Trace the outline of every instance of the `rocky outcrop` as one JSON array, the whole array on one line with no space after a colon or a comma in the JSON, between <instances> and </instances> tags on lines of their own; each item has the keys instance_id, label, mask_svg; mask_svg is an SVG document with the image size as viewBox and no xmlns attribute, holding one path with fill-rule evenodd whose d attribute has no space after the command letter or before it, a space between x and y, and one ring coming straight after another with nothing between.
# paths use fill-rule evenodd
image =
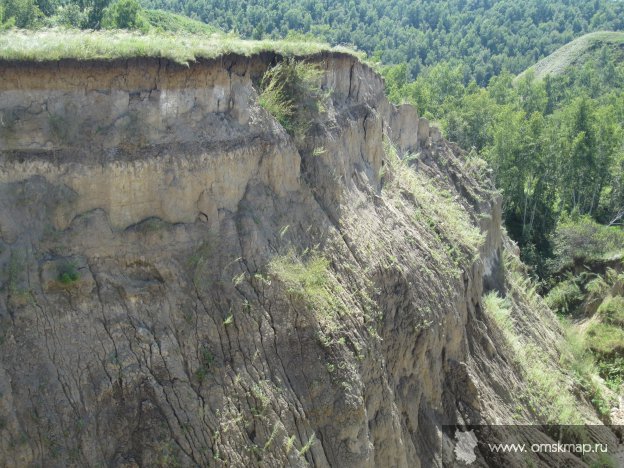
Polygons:
<instances>
[{"instance_id":1,"label":"rocky outcrop","mask_svg":"<svg viewBox=\"0 0 624 468\"><path fill-rule=\"evenodd\" d=\"M16 466L306 466L451 466L456 462L447 425L509 422L521 379L495 326L481 311L484 290L505 290L500 198L485 180L467 171L460 150L449 143L408 105L396 108L387 102L381 77L351 56L338 54L307 57L324 69L323 87L332 94L327 108L314 122L305 138L297 142L257 103L257 80L279 57L267 54L249 58L233 56L183 67L154 59L106 63L3 64L0 68L0 331L0 464ZM396 156L413 152L411 169Z\"/></svg>"}]
</instances>

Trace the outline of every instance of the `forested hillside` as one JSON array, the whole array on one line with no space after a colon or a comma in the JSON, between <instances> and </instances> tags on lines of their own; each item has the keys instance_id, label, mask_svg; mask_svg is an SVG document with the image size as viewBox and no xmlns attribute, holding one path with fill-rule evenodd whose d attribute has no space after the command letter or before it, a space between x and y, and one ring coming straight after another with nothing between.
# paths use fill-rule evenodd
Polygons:
<instances>
[{"instance_id":1,"label":"forested hillside","mask_svg":"<svg viewBox=\"0 0 624 468\"><path fill-rule=\"evenodd\" d=\"M396 102L407 101L415 104L422 114L441 124L447 137L471 152L476 162L478 155L490 164L497 186L504 192L506 225L512 236L521 244L524 260L536 267L541 277L547 273L546 263L552 255L552 236L560 217L588 215L602 224L617 224L624 204L624 134L621 126L624 121L624 67L621 62L623 33L611 33L608 42L596 43L592 54L586 55L582 66L572 67L558 75L538 81L530 71L518 79L506 72L494 77L484 89L474 83L463 85L463 67L440 63L421 74L416 81L409 82L406 64L385 68L389 96Z\"/></svg>"},{"instance_id":2,"label":"forested hillside","mask_svg":"<svg viewBox=\"0 0 624 468\"><path fill-rule=\"evenodd\" d=\"M352 44L381 60L385 64L406 63L411 77L416 76L424 67L450 60L467 64L467 73L482 85L503 70L518 73L546 55L585 32L605 29L618 30L624 28L624 3L620 1L600 0L558 0L545 2L541 0L514 1L510 0L453 0L441 2L436 0L364 0L355 2L344 0L265 0L257 3L240 0L142 0L146 7L176 11L218 26L226 31L235 30L245 37L284 36L293 31L308 33L334 44Z\"/></svg>"}]
</instances>

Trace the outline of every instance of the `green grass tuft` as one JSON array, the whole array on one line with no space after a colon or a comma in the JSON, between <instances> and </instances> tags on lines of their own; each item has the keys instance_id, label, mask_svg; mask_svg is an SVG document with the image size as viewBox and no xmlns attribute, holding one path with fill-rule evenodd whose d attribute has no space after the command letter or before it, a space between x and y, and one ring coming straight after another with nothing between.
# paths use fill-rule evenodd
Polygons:
<instances>
[{"instance_id":1,"label":"green grass tuft","mask_svg":"<svg viewBox=\"0 0 624 468\"><path fill-rule=\"evenodd\" d=\"M69 285L77 281L80 277L75 265L73 263L69 262L59 267L59 274L58 279L61 283L65 285Z\"/></svg>"},{"instance_id":2,"label":"green grass tuft","mask_svg":"<svg viewBox=\"0 0 624 468\"><path fill-rule=\"evenodd\" d=\"M457 267L466 260L473 260L478 255L478 248L484 243L484 235L472 220L468 211L459 203L454 194L441 187L437 186L434 180L421 171L415 170L409 163L419 155L408 155L401 159L398 155L397 150L390 143L384 142L388 174L383 174L384 179L389 179L388 183L384 183L384 190L407 190L412 194L416 207L416 222L429 227L431 232L440 242L440 248L446 248L448 256Z\"/></svg>"},{"instance_id":3,"label":"green grass tuft","mask_svg":"<svg viewBox=\"0 0 624 468\"><path fill-rule=\"evenodd\" d=\"M338 283L329 266L329 261L318 253L313 251L298 256L293 250L283 255L275 257L268 263L268 272L271 278L276 280L284 286L291 299L304 304L307 308L315 313L326 332L336 331L340 326L338 318L341 312L346 312L346 308L340 297L344 291Z\"/></svg>"},{"instance_id":4,"label":"green grass tuft","mask_svg":"<svg viewBox=\"0 0 624 468\"><path fill-rule=\"evenodd\" d=\"M276 278L286 286L288 292L304 300L314 307L325 308L333 302L330 285L329 266L328 260L316 254L311 255L308 259L303 260L291 251L285 255L273 258L269 264L269 271L270 275Z\"/></svg>"},{"instance_id":5,"label":"green grass tuft","mask_svg":"<svg viewBox=\"0 0 624 468\"><path fill-rule=\"evenodd\" d=\"M483 300L483 304L486 311L494 320L500 328L505 334L513 333L513 322L510 313L510 304L508 299L500 297L495 291L484 296Z\"/></svg>"}]
</instances>

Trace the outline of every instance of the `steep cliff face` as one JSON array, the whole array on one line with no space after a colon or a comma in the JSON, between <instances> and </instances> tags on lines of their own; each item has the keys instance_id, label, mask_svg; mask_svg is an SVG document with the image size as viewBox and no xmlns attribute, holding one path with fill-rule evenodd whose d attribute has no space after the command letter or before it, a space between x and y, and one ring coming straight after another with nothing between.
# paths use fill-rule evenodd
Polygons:
<instances>
[{"instance_id":1,"label":"steep cliff face","mask_svg":"<svg viewBox=\"0 0 624 468\"><path fill-rule=\"evenodd\" d=\"M0 69L0 390L0 465L221 466L440 466L456 463L448 425L538 421L531 409L518 410L520 390L528 385L497 325L483 311L482 294L493 289L505 295L512 286L503 266L506 239L501 230L501 198L463 156L409 106L394 107L387 102L380 76L349 55L331 54L306 58L323 68L323 87L331 92L327 109L316 118L304 139L294 141L269 113L258 105L256 85L264 72L281 57L265 54L249 58L232 56L184 67L153 59L116 62L4 63ZM526 333L555 362L558 328L551 314L518 295L513 300L522 312L518 324L540 323ZM576 410L594 422L590 407L578 400ZM482 465L488 454L477 454Z\"/></svg>"}]
</instances>

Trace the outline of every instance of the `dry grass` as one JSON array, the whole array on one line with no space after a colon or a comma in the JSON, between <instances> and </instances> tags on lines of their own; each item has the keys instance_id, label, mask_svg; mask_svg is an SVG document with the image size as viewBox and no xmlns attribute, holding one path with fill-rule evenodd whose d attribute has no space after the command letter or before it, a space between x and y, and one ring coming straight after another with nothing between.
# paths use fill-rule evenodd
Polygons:
<instances>
[{"instance_id":1,"label":"dry grass","mask_svg":"<svg viewBox=\"0 0 624 468\"><path fill-rule=\"evenodd\" d=\"M214 58L228 54L236 54L247 56L269 51L288 57L303 57L327 51L346 53L357 56L356 52L343 47L332 47L322 42L287 40L268 40L254 41L241 39L233 35L220 33L209 34L188 34L144 33L124 31L87 31L67 29L46 29L37 31L11 30L0 35L0 60L29 61L43 62L64 59L91 60L108 60L145 57L166 58L181 64L188 64L202 58Z\"/></svg>"}]
</instances>

